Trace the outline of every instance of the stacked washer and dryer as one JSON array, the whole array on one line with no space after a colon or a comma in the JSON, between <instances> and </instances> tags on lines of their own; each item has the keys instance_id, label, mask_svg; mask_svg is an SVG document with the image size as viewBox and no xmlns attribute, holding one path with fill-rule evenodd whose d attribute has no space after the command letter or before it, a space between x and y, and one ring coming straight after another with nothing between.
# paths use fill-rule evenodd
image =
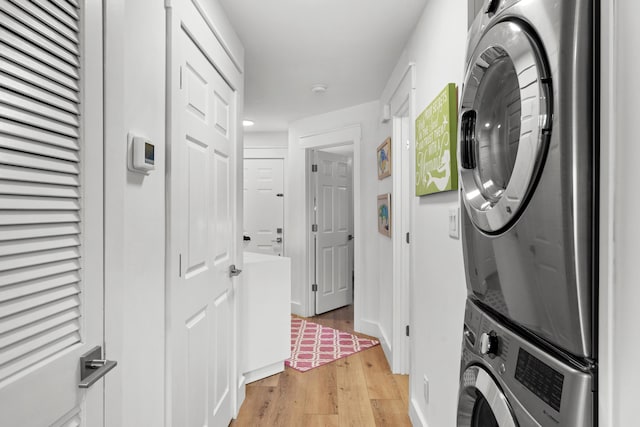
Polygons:
<instances>
[{"instance_id":1,"label":"stacked washer and dryer","mask_svg":"<svg viewBox=\"0 0 640 427\"><path fill-rule=\"evenodd\" d=\"M468 294L465 313L457 426L544 426L581 427L597 425L597 298L597 165L596 113L594 108L596 65L594 42L594 0L485 0L483 11L476 18L469 32L465 78L460 101L459 155L462 209L462 232Z\"/></svg>"}]
</instances>

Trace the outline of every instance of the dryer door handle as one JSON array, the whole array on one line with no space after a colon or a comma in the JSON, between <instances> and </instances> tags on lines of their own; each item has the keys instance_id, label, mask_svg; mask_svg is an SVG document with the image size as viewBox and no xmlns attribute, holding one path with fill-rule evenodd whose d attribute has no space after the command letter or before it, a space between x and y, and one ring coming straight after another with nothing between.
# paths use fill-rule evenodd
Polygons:
<instances>
[{"instance_id":1,"label":"dryer door handle","mask_svg":"<svg viewBox=\"0 0 640 427\"><path fill-rule=\"evenodd\" d=\"M476 117L477 115L475 110L468 110L462 114L461 121L461 167L467 169L473 169L476 167L475 150L475 133Z\"/></svg>"}]
</instances>

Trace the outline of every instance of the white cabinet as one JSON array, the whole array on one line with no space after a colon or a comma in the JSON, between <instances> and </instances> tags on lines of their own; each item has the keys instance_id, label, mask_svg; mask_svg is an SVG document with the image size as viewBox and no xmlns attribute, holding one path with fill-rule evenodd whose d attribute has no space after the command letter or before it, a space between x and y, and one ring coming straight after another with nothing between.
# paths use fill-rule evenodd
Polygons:
<instances>
[{"instance_id":1,"label":"white cabinet","mask_svg":"<svg viewBox=\"0 0 640 427\"><path fill-rule=\"evenodd\" d=\"M244 259L243 286L241 310L242 339L241 356L241 366L247 383L255 381L277 373L284 370L284 361L290 357L290 306L291 284L291 258L248 252L244 252Z\"/></svg>"}]
</instances>

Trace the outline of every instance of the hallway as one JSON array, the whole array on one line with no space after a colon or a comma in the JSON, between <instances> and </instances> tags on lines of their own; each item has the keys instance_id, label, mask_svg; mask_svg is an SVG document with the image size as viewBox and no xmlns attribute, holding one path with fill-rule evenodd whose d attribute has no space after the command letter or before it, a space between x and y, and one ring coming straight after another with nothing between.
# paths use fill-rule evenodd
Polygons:
<instances>
[{"instance_id":1,"label":"hallway","mask_svg":"<svg viewBox=\"0 0 640 427\"><path fill-rule=\"evenodd\" d=\"M408 415L408 375L392 375L380 345L303 373L287 367L284 372L247 385L246 398L235 421L230 424L234 427L249 426L374 426L411 426ZM353 305L309 319L317 323L348 332L353 334Z\"/></svg>"}]
</instances>

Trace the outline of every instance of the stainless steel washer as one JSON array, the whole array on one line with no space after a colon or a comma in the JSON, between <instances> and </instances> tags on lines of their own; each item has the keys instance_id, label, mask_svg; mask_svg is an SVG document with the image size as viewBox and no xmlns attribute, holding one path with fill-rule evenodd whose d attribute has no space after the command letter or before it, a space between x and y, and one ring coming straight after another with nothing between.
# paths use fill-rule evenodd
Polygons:
<instances>
[{"instance_id":1,"label":"stainless steel washer","mask_svg":"<svg viewBox=\"0 0 640 427\"><path fill-rule=\"evenodd\" d=\"M595 358L595 254L595 163L594 108L593 0L485 0L485 11L474 21L469 34L465 79L461 95L460 116L459 163L461 167L462 235L469 296L553 346L582 359L589 365Z\"/></svg>"},{"instance_id":2,"label":"stainless steel washer","mask_svg":"<svg viewBox=\"0 0 640 427\"><path fill-rule=\"evenodd\" d=\"M583 427L593 425L594 392L592 374L581 370L579 365L572 366L555 358L509 329L468 299L465 315L464 333L457 421L457 427L538 427L542 426Z\"/></svg>"}]
</instances>

